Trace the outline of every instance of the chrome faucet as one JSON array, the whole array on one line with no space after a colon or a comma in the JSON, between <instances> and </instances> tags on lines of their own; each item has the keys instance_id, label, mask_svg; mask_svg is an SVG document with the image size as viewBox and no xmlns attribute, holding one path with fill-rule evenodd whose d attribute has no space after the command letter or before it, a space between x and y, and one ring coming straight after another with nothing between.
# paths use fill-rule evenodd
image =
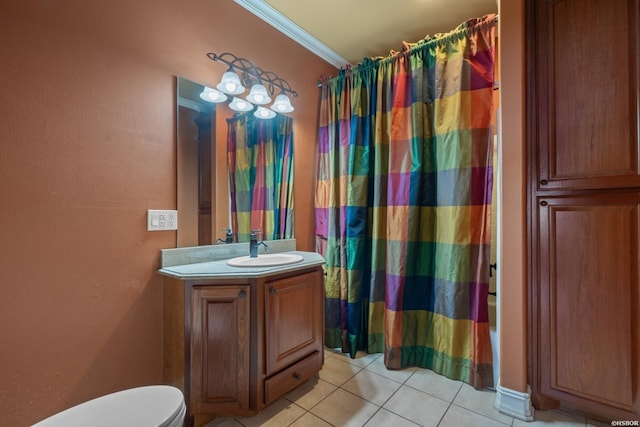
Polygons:
<instances>
[{"instance_id":1,"label":"chrome faucet","mask_svg":"<svg viewBox=\"0 0 640 427\"><path fill-rule=\"evenodd\" d=\"M263 245L265 249L265 250L269 250L267 244L263 241L258 242L257 237L257 231L260 231L258 230L252 230L250 236L250 258L254 258L258 256L258 247L259 245Z\"/></svg>"}]
</instances>

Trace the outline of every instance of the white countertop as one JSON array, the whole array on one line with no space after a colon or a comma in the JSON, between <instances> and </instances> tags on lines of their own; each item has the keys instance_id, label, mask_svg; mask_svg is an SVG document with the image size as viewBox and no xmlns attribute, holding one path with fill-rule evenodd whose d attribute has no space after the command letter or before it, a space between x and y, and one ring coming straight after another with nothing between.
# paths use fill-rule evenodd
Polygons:
<instances>
[{"instance_id":1,"label":"white countertop","mask_svg":"<svg viewBox=\"0 0 640 427\"><path fill-rule=\"evenodd\" d=\"M165 267L160 269L158 272L163 275L179 279L216 279L250 277L253 278L267 276L322 265L326 262L320 254L314 252L294 251L288 251L288 253L297 254L303 257L302 261L290 264L274 266L256 267L236 267L228 265L226 260L220 260L179 265Z\"/></svg>"}]
</instances>

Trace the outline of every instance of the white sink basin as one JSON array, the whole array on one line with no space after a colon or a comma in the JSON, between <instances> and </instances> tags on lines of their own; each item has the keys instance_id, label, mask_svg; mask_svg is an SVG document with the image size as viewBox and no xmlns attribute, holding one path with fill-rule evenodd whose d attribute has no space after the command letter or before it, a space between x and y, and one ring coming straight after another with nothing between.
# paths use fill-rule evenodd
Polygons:
<instances>
[{"instance_id":1,"label":"white sink basin","mask_svg":"<svg viewBox=\"0 0 640 427\"><path fill-rule=\"evenodd\" d=\"M291 264L299 262L303 260L302 256L297 254L283 253L276 253L272 254L261 254L256 257L252 258L248 256L243 256L230 259L227 262L228 265L236 267L260 267L277 266Z\"/></svg>"}]
</instances>

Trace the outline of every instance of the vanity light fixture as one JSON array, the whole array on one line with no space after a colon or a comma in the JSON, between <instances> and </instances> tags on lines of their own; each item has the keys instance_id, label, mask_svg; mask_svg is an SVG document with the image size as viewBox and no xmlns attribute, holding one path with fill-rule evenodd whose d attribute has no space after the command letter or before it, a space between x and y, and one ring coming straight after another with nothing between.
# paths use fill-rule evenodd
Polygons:
<instances>
[{"instance_id":1,"label":"vanity light fixture","mask_svg":"<svg viewBox=\"0 0 640 427\"><path fill-rule=\"evenodd\" d=\"M217 103L226 101L229 94L232 98L229 107L235 111L250 111L258 106L253 115L264 120L275 117L276 113L291 113L294 109L289 96L297 97L298 93L292 89L288 82L272 72L261 69L245 58L240 58L230 53L226 52L219 55L212 53L206 54L212 61L225 63L229 68L222 76L220 83L216 84L216 90L206 86L200 97L204 100ZM237 96L245 92L245 87L251 87L249 94L243 99ZM276 94L275 100L269 109L262 106L270 103Z\"/></svg>"},{"instance_id":2,"label":"vanity light fixture","mask_svg":"<svg viewBox=\"0 0 640 427\"><path fill-rule=\"evenodd\" d=\"M276 116L276 114L273 110L260 106L259 105L254 113L254 116L261 119L268 119L272 118Z\"/></svg>"},{"instance_id":3,"label":"vanity light fixture","mask_svg":"<svg viewBox=\"0 0 640 427\"><path fill-rule=\"evenodd\" d=\"M203 91L200 94L200 98L206 101L213 102L224 102L229 98L225 94L215 89L210 88L205 86Z\"/></svg>"},{"instance_id":4,"label":"vanity light fixture","mask_svg":"<svg viewBox=\"0 0 640 427\"><path fill-rule=\"evenodd\" d=\"M233 70L229 70L223 74L220 83L215 87L220 91L230 95L237 95L243 93L245 89L242 85L239 77Z\"/></svg>"},{"instance_id":5,"label":"vanity light fixture","mask_svg":"<svg viewBox=\"0 0 640 427\"><path fill-rule=\"evenodd\" d=\"M262 84L258 83L252 86L249 95L245 98L253 104L258 105L262 105L267 104L271 102L271 98L268 93L266 88Z\"/></svg>"},{"instance_id":6,"label":"vanity light fixture","mask_svg":"<svg viewBox=\"0 0 640 427\"><path fill-rule=\"evenodd\" d=\"M285 95L282 94L277 96L271 108L275 111L283 113L287 113L293 111L294 109L291 103L289 98Z\"/></svg>"},{"instance_id":7,"label":"vanity light fixture","mask_svg":"<svg viewBox=\"0 0 640 427\"><path fill-rule=\"evenodd\" d=\"M241 98L235 97L233 97L233 99L229 106L232 110L240 112L251 111L254 107L251 103Z\"/></svg>"}]
</instances>

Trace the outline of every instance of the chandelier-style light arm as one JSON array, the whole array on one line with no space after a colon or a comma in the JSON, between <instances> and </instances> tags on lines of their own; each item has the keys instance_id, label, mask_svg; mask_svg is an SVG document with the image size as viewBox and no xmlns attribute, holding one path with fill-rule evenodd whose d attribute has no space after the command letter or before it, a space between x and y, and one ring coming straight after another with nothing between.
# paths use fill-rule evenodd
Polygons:
<instances>
[{"instance_id":1,"label":"chandelier-style light arm","mask_svg":"<svg viewBox=\"0 0 640 427\"><path fill-rule=\"evenodd\" d=\"M294 97L298 97L298 93L292 89L289 83L272 72L263 70L255 65L246 58L240 58L230 53L226 52L219 55L211 52L206 54L210 59L217 62L221 62L229 66L233 70L240 72L242 81L246 86L250 86L254 83L262 83L272 96L276 93L276 89L279 89L281 93L289 94Z\"/></svg>"}]
</instances>

